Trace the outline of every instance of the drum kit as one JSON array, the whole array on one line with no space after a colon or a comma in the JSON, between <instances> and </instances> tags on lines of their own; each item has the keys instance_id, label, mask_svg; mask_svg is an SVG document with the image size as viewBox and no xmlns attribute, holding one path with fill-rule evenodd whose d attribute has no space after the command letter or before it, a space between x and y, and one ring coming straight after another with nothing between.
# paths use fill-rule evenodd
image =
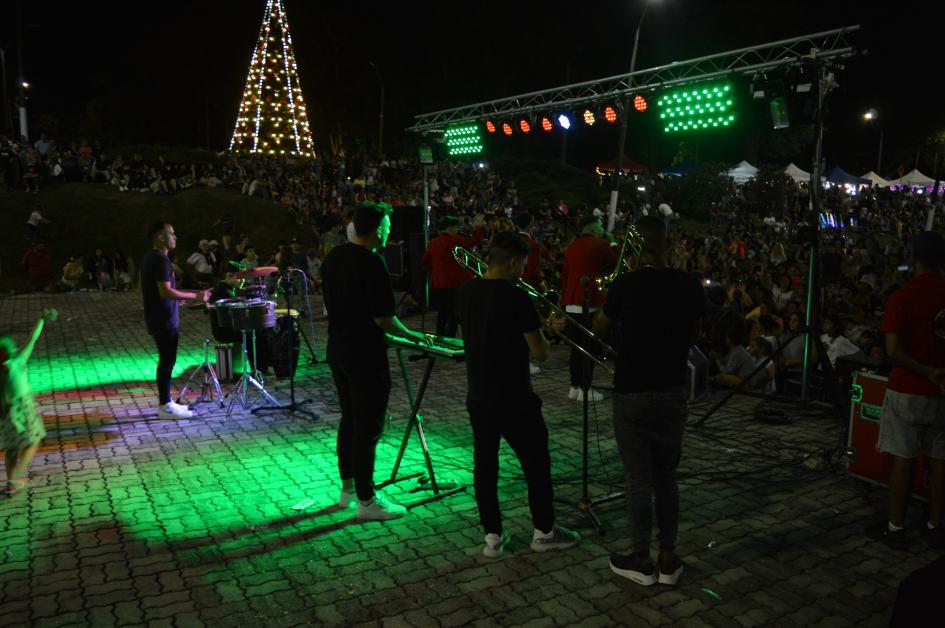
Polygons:
<instances>
[{"instance_id":1,"label":"drum kit","mask_svg":"<svg viewBox=\"0 0 945 628\"><path fill-rule=\"evenodd\" d=\"M212 321L213 335L217 340L241 339L242 373L230 392L230 402L227 415L232 413L237 403L245 410L249 408L251 391L257 391L271 406L280 407L279 403L265 388L263 373L259 369L259 354L257 350L257 333L273 335L277 330L282 336L298 329L294 317L299 317L296 309L277 309L277 302L269 299L269 292L263 280L280 271L274 267L262 267L236 273L236 278L241 280L238 296L190 306L190 308L204 311L205 317L204 362L195 367L177 399L179 404L196 376L203 374L202 393L191 405L214 400L213 393L217 395L216 402L224 408L224 398L217 373L209 360L210 330ZM298 335L295 333L286 360L298 360ZM288 368L290 377L294 375L295 363L290 363ZM277 375L284 372L280 363L276 371ZM245 285L246 280L256 280L251 285ZM277 341L272 344L280 346L286 343ZM270 339L265 340L267 352Z\"/></svg>"}]
</instances>

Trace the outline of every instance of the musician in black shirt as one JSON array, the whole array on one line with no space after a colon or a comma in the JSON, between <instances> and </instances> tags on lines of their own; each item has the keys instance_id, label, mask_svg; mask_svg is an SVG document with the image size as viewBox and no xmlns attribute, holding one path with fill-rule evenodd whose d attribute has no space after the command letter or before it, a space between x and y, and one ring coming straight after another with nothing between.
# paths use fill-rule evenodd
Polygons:
<instances>
[{"instance_id":1,"label":"musician in black shirt","mask_svg":"<svg viewBox=\"0 0 945 628\"><path fill-rule=\"evenodd\" d=\"M172 225L157 220L148 230L148 235L153 247L143 258L141 266L141 284L145 319L148 332L154 338L159 354L157 373L157 382L159 394L159 417L171 419L190 418L194 415L186 406L174 403L170 394L171 378L177 355L179 328L179 301L197 299L206 302L209 295L208 291L195 292L177 290L176 278L170 256L176 247L177 236Z\"/></svg>"},{"instance_id":2,"label":"musician in black shirt","mask_svg":"<svg viewBox=\"0 0 945 628\"><path fill-rule=\"evenodd\" d=\"M395 314L395 304L389 276L382 257L376 252L385 246L390 230L390 206L383 203L366 203L355 209L354 220L355 236L353 241L333 248L322 264L323 291L328 317L327 359L339 397L342 413L337 442L338 461L342 484L339 506L346 507L358 499L358 518L364 520L385 520L404 516L406 509L375 493L373 478L376 446L382 432L391 385L385 332L409 338L417 342L425 342L424 336L405 327Z\"/></svg>"},{"instance_id":3,"label":"musician in black shirt","mask_svg":"<svg viewBox=\"0 0 945 628\"><path fill-rule=\"evenodd\" d=\"M549 345L542 332L539 317L532 302L525 292L514 285L523 273L529 252L528 244L513 232L499 232L491 240L487 273L460 286L456 296L457 317L462 328L466 357L468 388L467 405L474 436L474 487L481 523L486 533L483 555L492 558L500 557L509 535L502 525L497 492L500 438L504 437L518 457L527 481L530 510L534 526L531 548L536 552L575 546L580 539L576 533L555 524L547 430L541 411L541 399L533 392L530 382L529 357L542 362L548 357Z\"/></svg>"},{"instance_id":4,"label":"musician in black shirt","mask_svg":"<svg viewBox=\"0 0 945 628\"><path fill-rule=\"evenodd\" d=\"M676 470L680 458L683 429L688 416L686 386L688 351L701 335L701 321L705 313L705 302L701 284L695 277L665 266L666 234L663 221L657 217L644 217L636 224L645 242L637 271L622 274L609 288L605 304L594 320L594 332L605 333L617 325L617 356L614 383L614 420L615 434L625 470L633 554L611 554L610 564L612 571L644 586L660 583L674 585L682 572L682 563L675 554L678 520L679 500ZM659 576L650 557L652 518L651 492L654 496L660 536Z\"/></svg>"}]
</instances>

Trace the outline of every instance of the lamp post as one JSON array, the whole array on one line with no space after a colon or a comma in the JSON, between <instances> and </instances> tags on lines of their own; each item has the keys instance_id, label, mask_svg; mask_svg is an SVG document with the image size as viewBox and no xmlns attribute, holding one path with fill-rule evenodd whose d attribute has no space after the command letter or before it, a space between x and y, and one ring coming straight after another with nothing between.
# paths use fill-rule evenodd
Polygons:
<instances>
[{"instance_id":1,"label":"lamp post","mask_svg":"<svg viewBox=\"0 0 945 628\"><path fill-rule=\"evenodd\" d=\"M380 102L379 123L378 146L378 155L380 158L383 154L383 141L384 119L384 101L385 91L383 83L376 65L372 60L368 62L373 69L380 88Z\"/></svg>"},{"instance_id":2,"label":"lamp post","mask_svg":"<svg viewBox=\"0 0 945 628\"><path fill-rule=\"evenodd\" d=\"M629 127L629 115L631 104L631 96L629 93L624 100L618 140L618 147L614 173L613 185L608 213L607 227L608 233L613 231L616 215L622 169L623 155ZM639 20L634 39L629 72L631 76L635 70L639 38L642 26L650 0L644 0L644 8ZM628 80L628 87L632 87L633 81L632 75Z\"/></svg>"},{"instance_id":3,"label":"lamp post","mask_svg":"<svg viewBox=\"0 0 945 628\"><path fill-rule=\"evenodd\" d=\"M878 121L878 113L876 109L870 108L863 116L865 121L874 123L879 130L879 146L878 150L876 171L877 175L881 176L881 166L883 143L883 131Z\"/></svg>"}]
</instances>

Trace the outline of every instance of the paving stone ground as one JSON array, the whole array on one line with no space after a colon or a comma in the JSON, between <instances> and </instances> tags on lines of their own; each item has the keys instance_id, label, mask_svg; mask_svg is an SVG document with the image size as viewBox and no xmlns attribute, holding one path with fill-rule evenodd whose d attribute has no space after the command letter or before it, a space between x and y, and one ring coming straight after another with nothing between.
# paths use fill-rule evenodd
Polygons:
<instances>
[{"instance_id":1,"label":"paving stone ground","mask_svg":"<svg viewBox=\"0 0 945 628\"><path fill-rule=\"evenodd\" d=\"M583 532L583 544L566 552L538 555L527 549L531 531L524 480L511 452L503 445L500 495L512 541L506 556L494 562L480 557L482 539L472 490L413 509L404 520L362 524L334 506L338 491L334 448L339 409L326 365L301 367L296 398L311 400L319 422L284 413L253 414L202 405L193 421L157 420L153 377L156 355L144 330L139 295L85 292L66 295L9 297L0 300L0 327L23 339L41 307L56 306L62 318L49 326L31 362L31 379L49 434L34 463L29 493L0 501L0 625L294 626L298 625L431 626L878 626L887 624L899 579L936 557L914 536L908 553L896 553L863 537L862 528L884 510L886 494L850 477L828 452L842 446L842 419L791 408L792 425L766 425L752 420L758 400L736 398L699 428L687 429L681 466L681 552L687 567L679 586L642 588L610 573L607 555L627 548L627 518L621 500L597 508L607 532L600 536L573 507L558 505L559 520ZM421 410L439 479L471 484L472 440L464 408L465 386L463 365L438 361ZM567 399L567 350L556 346L544 370L533 382L544 402L557 496L574 501L581 493L581 407ZM622 487L622 471L610 427L611 404L608 399L593 406L590 419L590 495L600 496ZM392 359L391 421L378 451L377 481L389 476L409 407L396 361ZM203 332L200 312L184 312L176 383L201 361ZM412 437L401 473L423 471L419 439ZM420 496L412 479L386 490L405 503ZM288 381L268 382L281 402L288 399ZM712 397L694 405L691 423L712 404ZM408 363L415 387L424 363ZM292 507L306 498L315 502L301 511ZM324 322L317 323L317 341L324 340Z\"/></svg>"}]
</instances>

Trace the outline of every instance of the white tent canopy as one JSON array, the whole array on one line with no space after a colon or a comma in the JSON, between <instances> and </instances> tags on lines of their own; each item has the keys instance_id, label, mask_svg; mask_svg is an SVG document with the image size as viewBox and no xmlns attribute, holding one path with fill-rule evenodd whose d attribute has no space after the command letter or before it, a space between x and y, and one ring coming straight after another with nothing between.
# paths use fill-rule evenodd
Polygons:
<instances>
[{"instance_id":1,"label":"white tent canopy","mask_svg":"<svg viewBox=\"0 0 945 628\"><path fill-rule=\"evenodd\" d=\"M934 180L921 173L916 169L914 169L901 178L890 181L890 185L922 186L931 186L934 184Z\"/></svg>"},{"instance_id":2,"label":"white tent canopy","mask_svg":"<svg viewBox=\"0 0 945 628\"><path fill-rule=\"evenodd\" d=\"M736 184L742 184L756 177L758 169L747 162L743 160L733 168L727 172L728 176L732 177Z\"/></svg>"},{"instance_id":3,"label":"white tent canopy","mask_svg":"<svg viewBox=\"0 0 945 628\"><path fill-rule=\"evenodd\" d=\"M861 178L869 179L872 183L872 185L884 188L890 186L891 182L883 178L871 170L865 174L861 175Z\"/></svg>"},{"instance_id":4,"label":"white tent canopy","mask_svg":"<svg viewBox=\"0 0 945 628\"><path fill-rule=\"evenodd\" d=\"M792 162L785 168L784 173L793 179L796 183L809 182L812 174L801 169Z\"/></svg>"}]
</instances>

